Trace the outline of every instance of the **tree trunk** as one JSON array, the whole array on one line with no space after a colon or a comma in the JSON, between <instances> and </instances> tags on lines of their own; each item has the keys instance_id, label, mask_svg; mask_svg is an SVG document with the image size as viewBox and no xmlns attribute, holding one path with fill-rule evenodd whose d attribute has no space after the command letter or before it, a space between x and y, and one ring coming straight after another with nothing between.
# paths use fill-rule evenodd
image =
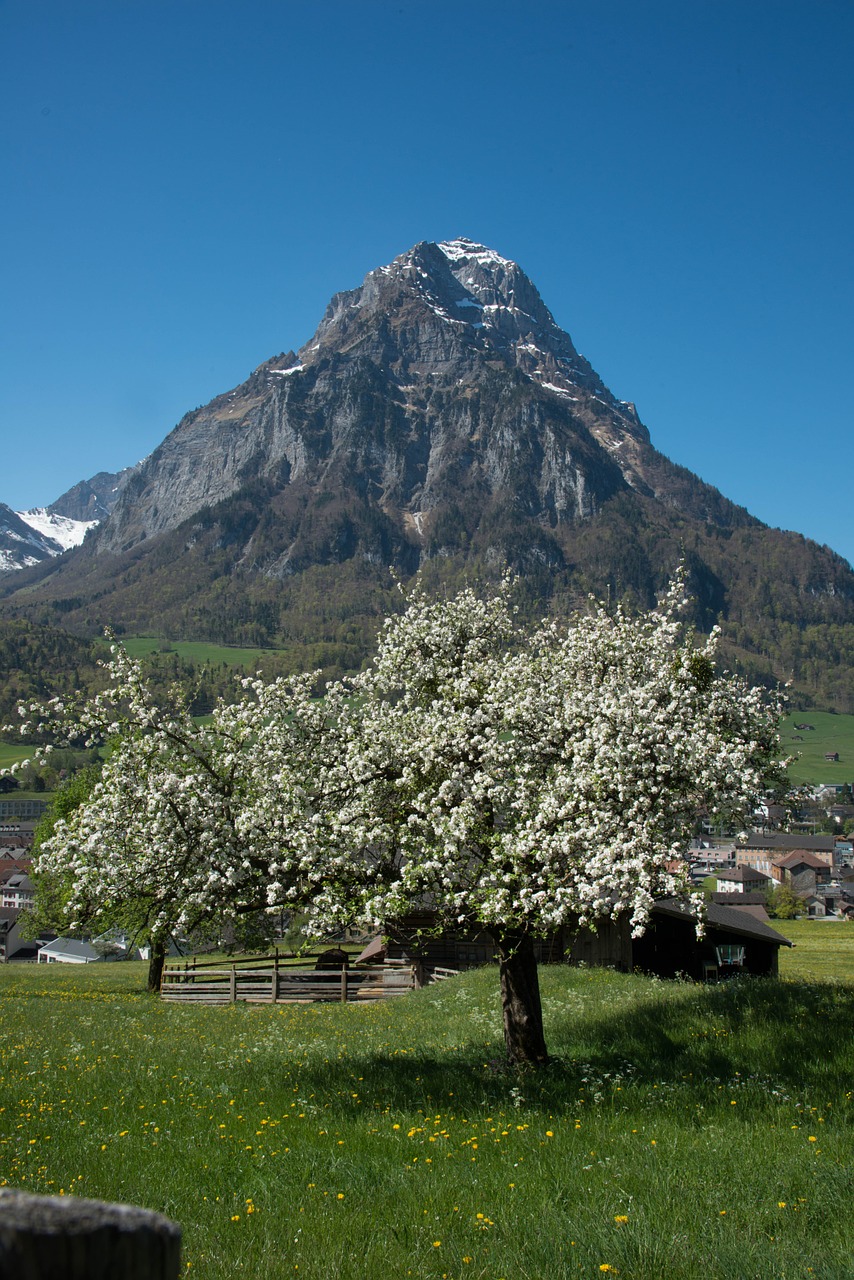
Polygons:
<instances>
[{"instance_id":1,"label":"tree trunk","mask_svg":"<svg viewBox=\"0 0 854 1280\"><path fill-rule=\"evenodd\" d=\"M151 938L150 944L151 948L147 987L149 991L156 992L160 991L162 975L166 952L166 943L164 937Z\"/></svg>"},{"instance_id":2,"label":"tree trunk","mask_svg":"<svg viewBox=\"0 0 854 1280\"><path fill-rule=\"evenodd\" d=\"M494 935L500 958L500 975L505 1041L509 1059L513 1065L542 1065L548 1061L548 1052L545 1044L537 962L531 937L522 932L508 932Z\"/></svg>"}]
</instances>

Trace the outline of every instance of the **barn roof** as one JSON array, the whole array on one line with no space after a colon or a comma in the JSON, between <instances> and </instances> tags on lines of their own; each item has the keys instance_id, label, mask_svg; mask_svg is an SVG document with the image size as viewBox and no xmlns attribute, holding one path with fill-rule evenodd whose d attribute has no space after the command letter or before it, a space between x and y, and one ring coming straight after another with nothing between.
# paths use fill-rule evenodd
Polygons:
<instances>
[{"instance_id":1,"label":"barn roof","mask_svg":"<svg viewBox=\"0 0 854 1280\"><path fill-rule=\"evenodd\" d=\"M752 939L764 941L779 946L792 946L792 943L771 926L756 919L748 912L736 907L723 906L711 901L706 906L705 913L707 926ZM687 905L676 899L665 899L654 903L653 915L663 915L692 922L694 917Z\"/></svg>"}]
</instances>

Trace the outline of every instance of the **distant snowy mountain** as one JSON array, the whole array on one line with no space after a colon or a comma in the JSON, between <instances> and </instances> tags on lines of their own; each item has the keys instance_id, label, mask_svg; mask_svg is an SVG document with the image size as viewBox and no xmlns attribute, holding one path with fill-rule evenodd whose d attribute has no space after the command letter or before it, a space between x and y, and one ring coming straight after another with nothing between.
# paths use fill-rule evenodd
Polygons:
<instances>
[{"instance_id":1,"label":"distant snowy mountain","mask_svg":"<svg viewBox=\"0 0 854 1280\"><path fill-rule=\"evenodd\" d=\"M49 506L16 512L0 502L0 573L28 568L80 545L88 531L102 522L110 514L125 481L134 468L127 468L118 473L101 472L90 480L81 481Z\"/></svg>"},{"instance_id":2,"label":"distant snowy mountain","mask_svg":"<svg viewBox=\"0 0 854 1280\"><path fill-rule=\"evenodd\" d=\"M36 529L5 504L0 504L0 572L4 572L26 568L36 565L49 558L60 554L65 549L59 542L48 534Z\"/></svg>"}]
</instances>

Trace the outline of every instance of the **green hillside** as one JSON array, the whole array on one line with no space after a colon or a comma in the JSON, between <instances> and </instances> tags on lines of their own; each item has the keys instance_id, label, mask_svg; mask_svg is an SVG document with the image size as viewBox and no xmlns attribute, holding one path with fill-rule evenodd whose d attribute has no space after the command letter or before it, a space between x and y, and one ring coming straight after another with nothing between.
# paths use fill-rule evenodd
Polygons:
<instances>
[{"instance_id":1,"label":"green hillside","mask_svg":"<svg viewBox=\"0 0 854 1280\"><path fill-rule=\"evenodd\" d=\"M28 758L32 755L32 747L9 742L0 741L0 770L8 769L14 764L22 761Z\"/></svg>"},{"instance_id":2,"label":"green hillside","mask_svg":"<svg viewBox=\"0 0 854 1280\"><path fill-rule=\"evenodd\" d=\"M721 620L723 661L758 684L792 683L800 703L854 713L854 632L852 571L838 557L796 536L754 527L719 530L695 523L636 495L622 495L587 523L550 532L497 510L470 530L465 510L435 516L432 538L442 541L421 566L422 580L431 592L450 595L466 584L493 581L508 565L520 575L518 601L522 616L534 623L547 613L563 617L587 606L588 595L625 600L630 608L650 608L681 558L687 563L694 622L702 632ZM122 556L96 556L91 549L39 582L36 570L23 570L0 583L0 614L19 623L25 618L93 637L110 623L123 635L159 635L172 643L204 641L255 650L285 652L290 671L323 668L328 678L360 667L372 650L378 625L400 603L382 547L368 557L311 563L300 572L278 580L231 562L231 548L258 525L257 537L273 536L260 515L253 490L210 509L197 533L184 526ZM265 545L261 560L273 556L278 544ZM411 567L397 565L404 582L411 578ZM828 584L821 592L812 589L816 581Z\"/></svg>"},{"instance_id":3,"label":"green hillside","mask_svg":"<svg viewBox=\"0 0 854 1280\"><path fill-rule=\"evenodd\" d=\"M854 784L854 716L810 710L793 712L784 718L781 729L781 740L784 750L799 757L788 770L794 783L833 784ZM839 762L829 762L824 759L826 753L839 753ZM797 730L796 724L808 724L814 727L809 730Z\"/></svg>"}]
</instances>

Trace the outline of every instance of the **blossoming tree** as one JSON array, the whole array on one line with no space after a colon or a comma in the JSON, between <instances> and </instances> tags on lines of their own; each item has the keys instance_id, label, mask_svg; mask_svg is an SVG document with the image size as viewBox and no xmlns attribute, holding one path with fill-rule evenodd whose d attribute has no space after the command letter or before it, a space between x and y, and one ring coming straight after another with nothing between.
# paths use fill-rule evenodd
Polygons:
<instances>
[{"instance_id":1,"label":"blossoming tree","mask_svg":"<svg viewBox=\"0 0 854 1280\"><path fill-rule=\"evenodd\" d=\"M533 939L562 926L595 928L599 920L626 915L636 935L643 931L655 896L687 892L684 878L671 870L701 806L713 813L746 808L776 771L778 707L737 678L714 671L715 635L700 649L677 619L684 588L678 577L660 609L636 618L598 608L566 625L548 623L531 636L517 629L505 589L486 601L467 590L448 602L431 601L416 588L403 615L386 623L373 667L354 681L359 716L352 719L338 790L346 799L333 817L334 837L351 852L343 876L326 879L314 908L326 919L353 915L387 922L427 905L440 921L461 928L480 927L492 934L499 957L506 1046L512 1062L537 1063L547 1059Z\"/></svg>"},{"instance_id":2,"label":"blossoming tree","mask_svg":"<svg viewBox=\"0 0 854 1280\"><path fill-rule=\"evenodd\" d=\"M91 797L58 826L40 856L38 871L66 876L68 919L93 919L129 902L156 934L260 907L303 906L317 931L356 921L382 926L429 906L439 925L488 930L499 956L506 1047L513 1063L538 1063L547 1060L533 939L561 927L594 927L604 919L627 916L635 933L643 931L655 896L687 891L673 866L700 807L713 813L745 809L775 773L779 708L740 680L714 670L715 635L700 648L678 621L683 582L677 578L661 608L638 617L597 607L566 625L550 622L531 635L519 628L509 604L510 584L484 600L469 590L448 601L432 601L416 586L402 615L386 621L371 669L312 700L312 680L246 681L237 704L216 706L210 725L198 726L180 700L168 716L157 707L136 664L118 649L112 657L112 688L73 712L53 703L52 730L111 739L114 747Z\"/></svg>"},{"instance_id":3,"label":"blossoming tree","mask_svg":"<svg viewBox=\"0 0 854 1280\"><path fill-rule=\"evenodd\" d=\"M58 927L93 928L121 924L150 938L153 952L148 985L156 988L169 933L223 924L255 911L292 905L311 896L311 877L300 872L301 858L308 868L319 861L303 859L316 805L309 783L334 741L337 720L335 696L322 703L312 698L310 677L264 683L260 679L242 680L233 703L218 702L209 723L196 723L177 689L167 710L157 703L138 662L115 645L108 665L109 687L79 706L56 698L43 706L22 707L22 733L110 745L103 771L84 800L58 821L38 852L35 868L43 899ZM272 889L270 871L273 860L288 866L288 880Z\"/></svg>"}]
</instances>

